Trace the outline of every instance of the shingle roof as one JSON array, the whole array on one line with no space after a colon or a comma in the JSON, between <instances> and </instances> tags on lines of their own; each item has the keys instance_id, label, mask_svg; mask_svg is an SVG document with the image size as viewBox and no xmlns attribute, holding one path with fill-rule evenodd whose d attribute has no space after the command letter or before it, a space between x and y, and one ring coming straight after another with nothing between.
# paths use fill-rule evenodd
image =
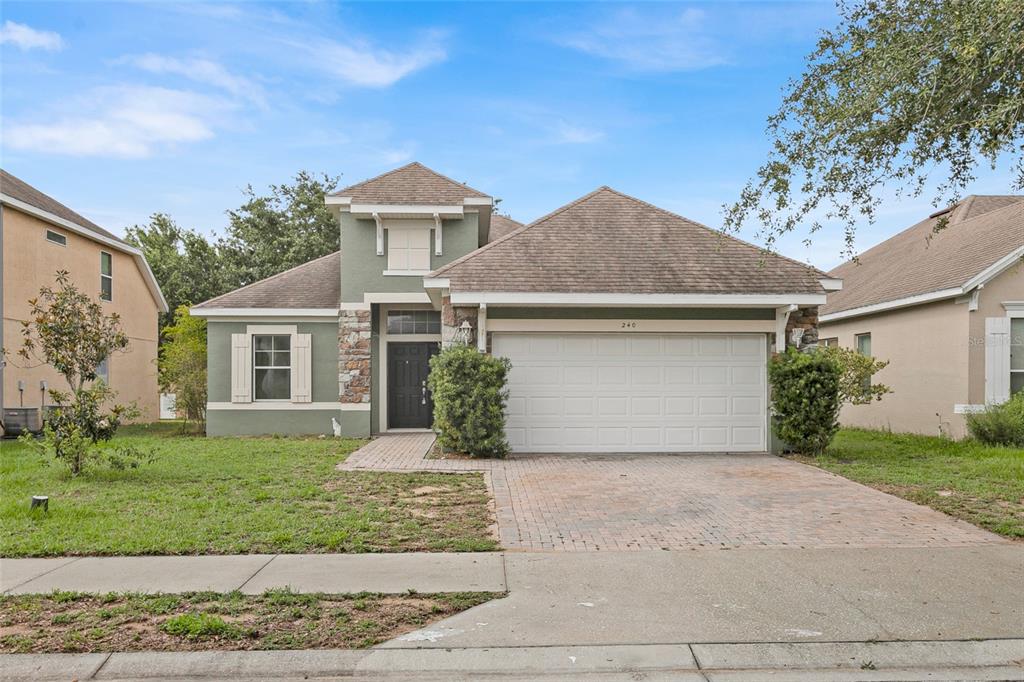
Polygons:
<instances>
[{"instance_id":1,"label":"shingle roof","mask_svg":"<svg viewBox=\"0 0 1024 682\"><path fill-rule=\"evenodd\" d=\"M417 162L414 162L335 192L331 196L351 197L355 203L451 205L461 204L466 197L490 198L488 195L436 172Z\"/></svg>"},{"instance_id":2,"label":"shingle roof","mask_svg":"<svg viewBox=\"0 0 1024 682\"><path fill-rule=\"evenodd\" d=\"M268 308L283 309L338 308L340 301L340 251L338 251L262 280L235 290L194 306L201 309L244 308Z\"/></svg>"},{"instance_id":3,"label":"shingle roof","mask_svg":"<svg viewBox=\"0 0 1024 682\"><path fill-rule=\"evenodd\" d=\"M516 231L432 273L449 279L453 290L579 293L708 293L712 294L769 293L824 293L818 280L826 275L808 265L774 254L607 187L603 187Z\"/></svg>"},{"instance_id":4,"label":"shingle roof","mask_svg":"<svg viewBox=\"0 0 1024 682\"><path fill-rule=\"evenodd\" d=\"M14 199L25 203L88 229L108 238L124 244L123 240L76 212L6 171L0 169L0 192Z\"/></svg>"},{"instance_id":5,"label":"shingle roof","mask_svg":"<svg viewBox=\"0 0 1024 682\"><path fill-rule=\"evenodd\" d=\"M524 226L525 225L509 217L498 214L493 214L490 219L490 224L488 241L489 243L497 240Z\"/></svg>"},{"instance_id":6,"label":"shingle roof","mask_svg":"<svg viewBox=\"0 0 1024 682\"><path fill-rule=\"evenodd\" d=\"M1024 245L1024 196L971 196L950 209L938 212L860 255L857 259L838 266L829 274L844 279L843 290L829 294L828 303L820 310L824 315L953 288L960 287L998 261ZM936 234L935 227L943 214L949 219L947 225Z\"/></svg>"}]
</instances>

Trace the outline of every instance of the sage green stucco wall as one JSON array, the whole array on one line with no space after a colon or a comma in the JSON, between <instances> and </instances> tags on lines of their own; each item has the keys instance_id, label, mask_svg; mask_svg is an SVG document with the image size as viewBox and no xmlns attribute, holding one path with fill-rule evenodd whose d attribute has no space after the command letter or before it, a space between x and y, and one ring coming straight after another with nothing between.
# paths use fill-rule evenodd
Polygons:
<instances>
[{"instance_id":1,"label":"sage green stucco wall","mask_svg":"<svg viewBox=\"0 0 1024 682\"><path fill-rule=\"evenodd\" d=\"M385 254L380 256L376 255L376 223L372 220L355 219L350 213L341 213L341 297L343 303L362 302L364 292L423 292L422 276L386 276L382 274L387 268L387 230L385 230ZM442 220L442 245L443 255L437 257L431 249L431 270L436 269L478 248L478 213L466 213L462 219Z\"/></svg>"},{"instance_id":2,"label":"sage green stucco wall","mask_svg":"<svg viewBox=\"0 0 1024 682\"><path fill-rule=\"evenodd\" d=\"M277 411L268 405L268 409L209 410L207 416L207 435L332 433L331 416L343 422L340 409L321 410L290 409ZM297 332L311 335L312 402L338 402L338 378L337 321L313 322L292 322L275 320L274 325L295 324ZM258 321L238 322L222 322L210 320L207 327L208 345L208 400L212 403L226 403L231 401L231 334L246 332L246 326L262 324Z\"/></svg>"}]
</instances>

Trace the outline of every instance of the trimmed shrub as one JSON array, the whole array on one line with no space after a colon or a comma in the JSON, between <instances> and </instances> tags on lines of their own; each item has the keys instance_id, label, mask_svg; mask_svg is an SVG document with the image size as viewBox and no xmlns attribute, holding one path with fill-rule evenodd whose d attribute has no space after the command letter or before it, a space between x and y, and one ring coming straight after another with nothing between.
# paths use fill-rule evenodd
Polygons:
<instances>
[{"instance_id":1,"label":"trimmed shrub","mask_svg":"<svg viewBox=\"0 0 1024 682\"><path fill-rule=\"evenodd\" d=\"M434 428L441 446L447 450L479 457L503 457L509 453L509 447L504 430L504 411L507 398L506 379L511 366L509 360L480 353L474 346L453 346L443 350L430 360L431 370L428 381L434 403Z\"/></svg>"},{"instance_id":2,"label":"trimmed shrub","mask_svg":"<svg viewBox=\"0 0 1024 682\"><path fill-rule=\"evenodd\" d=\"M769 365L769 377L772 387L772 419L776 435L797 451L809 455L818 455L828 447L839 427L841 369L829 355L818 352L802 353L790 348L786 352L773 357Z\"/></svg>"},{"instance_id":3,"label":"trimmed shrub","mask_svg":"<svg viewBox=\"0 0 1024 682\"><path fill-rule=\"evenodd\" d=\"M966 418L969 434L974 438L987 445L1001 445L1019 447L1024 447L1024 391L1015 394L1005 403L989 406L982 412L974 414L968 414Z\"/></svg>"}]
</instances>

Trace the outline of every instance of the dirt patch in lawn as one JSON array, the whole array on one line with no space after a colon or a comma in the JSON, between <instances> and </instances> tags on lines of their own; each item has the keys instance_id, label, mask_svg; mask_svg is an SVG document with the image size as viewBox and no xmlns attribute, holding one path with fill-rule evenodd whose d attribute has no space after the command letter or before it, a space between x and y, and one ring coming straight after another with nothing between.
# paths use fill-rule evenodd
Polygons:
<instances>
[{"instance_id":1,"label":"dirt patch in lawn","mask_svg":"<svg viewBox=\"0 0 1024 682\"><path fill-rule=\"evenodd\" d=\"M5 596L0 601L0 653L85 653L89 652L365 648L393 638L502 595L497 593L414 594L402 595L358 594L351 595L299 594L284 590L273 590L257 596L203 592L175 595L106 594L102 595L62 592L45 595Z\"/></svg>"}]
</instances>

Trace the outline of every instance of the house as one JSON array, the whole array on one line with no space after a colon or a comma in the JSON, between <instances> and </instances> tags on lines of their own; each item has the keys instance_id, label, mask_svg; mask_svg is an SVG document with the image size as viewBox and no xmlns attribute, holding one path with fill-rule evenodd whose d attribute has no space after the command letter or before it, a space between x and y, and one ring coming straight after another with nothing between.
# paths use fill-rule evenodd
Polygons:
<instances>
[{"instance_id":1,"label":"house","mask_svg":"<svg viewBox=\"0 0 1024 682\"><path fill-rule=\"evenodd\" d=\"M830 293L820 319L820 334L825 343L853 347L891 363L876 377L895 391L872 405L845 407L841 417L843 424L936 435L941 432L957 438L965 435L965 413L981 409L986 404L1005 402L1011 393L1024 388L1024 196L970 196L957 204L934 214L832 271L831 276L844 279L843 290Z\"/></svg>"},{"instance_id":2,"label":"house","mask_svg":"<svg viewBox=\"0 0 1024 682\"><path fill-rule=\"evenodd\" d=\"M330 433L335 420L345 435L358 436L431 427L432 405L426 385L429 358L444 344L464 342L511 359L507 432L514 452L765 451L769 446L766 361L776 339L799 344L815 343L817 309L839 282L804 264L772 254L604 186L525 226L495 214L493 197L414 163L326 196L339 221L340 251L194 307L193 314L208 318L209 397L208 434Z\"/></svg>"},{"instance_id":3,"label":"house","mask_svg":"<svg viewBox=\"0 0 1024 682\"><path fill-rule=\"evenodd\" d=\"M76 287L101 302L105 314L119 313L122 327L130 340L129 352L113 355L100 369L100 374L117 393L120 402L134 402L142 412L140 419L150 421L158 419L157 359L159 312L167 312L167 304L141 251L6 171L0 171L0 231L2 238L2 295L0 301L3 322L0 343L13 354L21 345L21 322L30 318L29 299L37 297L41 287L55 284L56 271L67 270ZM1 369L0 402L5 407L39 407L50 402L42 388L42 381L51 389L68 390L65 380L50 366L23 368L16 357Z\"/></svg>"}]
</instances>

